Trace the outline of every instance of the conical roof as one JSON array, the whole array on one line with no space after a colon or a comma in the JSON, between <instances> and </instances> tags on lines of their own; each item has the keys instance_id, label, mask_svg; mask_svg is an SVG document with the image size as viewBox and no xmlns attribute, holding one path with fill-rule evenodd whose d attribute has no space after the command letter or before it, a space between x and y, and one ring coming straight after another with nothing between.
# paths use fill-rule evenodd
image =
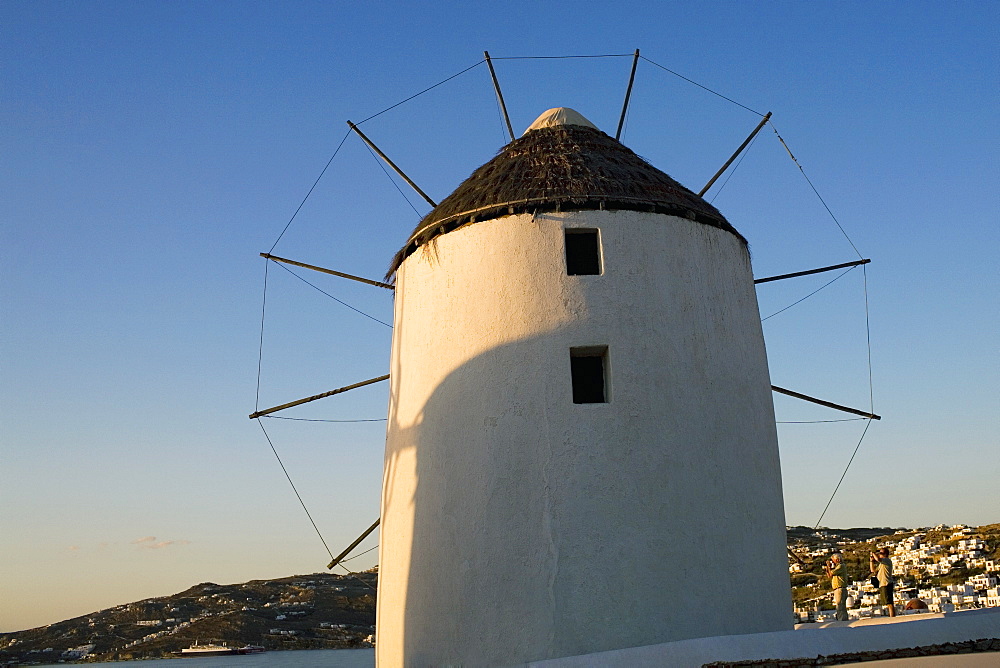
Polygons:
<instances>
[{"instance_id":1,"label":"conical roof","mask_svg":"<svg viewBox=\"0 0 1000 668\"><path fill-rule=\"evenodd\" d=\"M519 213L602 209L653 212L674 215L726 230L747 242L712 205L653 166L618 141L599 130L576 111L558 108L546 112L519 138L506 145L495 158L479 168L420 221L406 244L394 257L388 275L392 275L407 256L423 244L462 225Z\"/></svg>"}]
</instances>

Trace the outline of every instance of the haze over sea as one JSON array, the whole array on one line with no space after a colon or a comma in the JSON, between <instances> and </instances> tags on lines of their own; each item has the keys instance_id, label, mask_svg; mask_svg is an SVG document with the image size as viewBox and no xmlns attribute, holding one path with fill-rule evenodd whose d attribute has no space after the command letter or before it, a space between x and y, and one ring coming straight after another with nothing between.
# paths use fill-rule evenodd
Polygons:
<instances>
[{"instance_id":1,"label":"haze over sea","mask_svg":"<svg viewBox=\"0 0 1000 668\"><path fill-rule=\"evenodd\" d=\"M253 655L204 657L200 658L185 658L182 664L178 664L176 659L161 659L129 662L129 665L138 665L142 668L152 668L166 665L175 666L182 665L188 668L237 668L266 667L309 668L322 666L324 668L369 668L375 665L374 649L359 649L355 650L305 650L270 652ZM93 666L121 666L123 662L106 662L102 663L87 664Z\"/></svg>"}]
</instances>

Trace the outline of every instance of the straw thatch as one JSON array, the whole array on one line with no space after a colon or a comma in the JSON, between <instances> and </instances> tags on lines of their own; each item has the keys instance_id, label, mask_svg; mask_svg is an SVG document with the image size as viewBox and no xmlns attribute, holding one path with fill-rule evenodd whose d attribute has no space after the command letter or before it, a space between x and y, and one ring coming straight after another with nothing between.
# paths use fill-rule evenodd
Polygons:
<instances>
[{"instance_id":1,"label":"straw thatch","mask_svg":"<svg viewBox=\"0 0 1000 668\"><path fill-rule=\"evenodd\" d=\"M713 206L600 130L577 125L561 125L534 130L504 147L494 159L479 168L420 222L406 244L394 257L387 277L391 277L408 255L434 238L465 224L520 213L598 209L644 211L674 215L726 230L747 242Z\"/></svg>"}]
</instances>

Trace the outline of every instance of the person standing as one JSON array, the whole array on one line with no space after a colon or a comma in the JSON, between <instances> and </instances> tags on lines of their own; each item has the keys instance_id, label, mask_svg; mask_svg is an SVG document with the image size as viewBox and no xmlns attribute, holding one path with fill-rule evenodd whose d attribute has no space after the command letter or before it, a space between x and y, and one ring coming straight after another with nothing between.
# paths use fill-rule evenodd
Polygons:
<instances>
[{"instance_id":1,"label":"person standing","mask_svg":"<svg viewBox=\"0 0 1000 668\"><path fill-rule=\"evenodd\" d=\"M896 614L894 602L894 589L893 568L888 549L884 547L870 555L870 567L872 575L877 579L880 603L888 608L889 616L893 618Z\"/></svg>"},{"instance_id":2,"label":"person standing","mask_svg":"<svg viewBox=\"0 0 1000 668\"><path fill-rule=\"evenodd\" d=\"M833 592L833 599L836 609L835 619L839 621L848 621L848 616L846 602L846 585L845 568L842 556L838 551L831 555L830 559L824 566L826 576L830 578Z\"/></svg>"}]
</instances>

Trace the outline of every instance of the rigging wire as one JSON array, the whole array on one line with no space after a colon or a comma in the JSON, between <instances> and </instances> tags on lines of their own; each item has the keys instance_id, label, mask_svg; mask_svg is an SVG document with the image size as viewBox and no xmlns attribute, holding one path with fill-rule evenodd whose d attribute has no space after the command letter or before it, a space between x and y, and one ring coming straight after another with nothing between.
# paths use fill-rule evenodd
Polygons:
<instances>
[{"instance_id":1,"label":"rigging wire","mask_svg":"<svg viewBox=\"0 0 1000 668\"><path fill-rule=\"evenodd\" d=\"M261 379L264 330L266 302L268 269L268 263L265 263L264 282L262 301L261 318L260 337L257 374L255 404L255 413L259 410L260 384Z\"/></svg>"},{"instance_id":2,"label":"rigging wire","mask_svg":"<svg viewBox=\"0 0 1000 668\"><path fill-rule=\"evenodd\" d=\"M397 107L435 88L465 73L486 62L485 58L463 70L415 94L372 115L355 124L360 125Z\"/></svg>"},{"instance_id":3,"label":"rigging wire","mask_svg":"<svg viewBox=\"0 0 1000 668\"><path fill-rule=\"evenodd\" d=\"M291 217L268 252L270 254L275 248L282 237L298 214L313 191L346 141L351 132L349 129L343 138L320 173Z\"/></svg>"},{"instance_id":4,"label":"rigging wire","mask_svg":"<svg viewBox=\"0 0 1000 668\"><path fill-rule=\"evenodd\" d=\"M360 577L356 572L352 571L345 566L342 565L342 563L338 563L337 565L344 569L347 573L363 584L370 589L377 592L377 588L373 586Z\"/></svg>"},{"instance_id":5,"label":"rigging wire","mask_svg":"<svg viewBox=\"0 0 1000 668\"><path fill-rule=\"evenodd\" d=\"M375 546L356 555L352 557L346 558L341 560L341 562L344 562L356 559L369 553L378 548L379 546L377 543Z\"/></svg>"},{"instance_id":6,"label":"rigging wire","mask_svg":"<svg viewBox=\"0 0 1000 668\"><path fill-rule=\"evenodd\" d=\"M776 421L776 424L806 424L827 423L848 422L852 421L869 420L870 418L859 417L857 418L851 418L828 420L797 421Z\"/></svg>"},{"instance_id":7,"label":"rigging wire","mask_svg":"<svg viewBox=\"0 0 1000 668\"><path fill-rule=\"evenodd\" d=\"M385 168L383 161L379 159L369 145L365 142L365 146L383 172L406 202L418 217L421 215L408 198Z\"/></svg>"},{"instance_id":8,"label":"rigging wire","mask_svg":"<svg viewBox=\"0 0 1000 668\"><path fill-rule=\"evenodd\" d=\"M494 97L500 126L501 138L501 145L505 146L508 142L506 131L506 125L501 108L499 95L494 94ZM513 141L513 136L509 141Z\"/></svg>"},{"instance_id":9,"label":"rigging wire","mask_svg":"<svg viewBox=\"0 0 1000 668\"><path fill-rule=\"evenodd\" d=\"M659 68L664 70L706 91L757 115L762 117L766 114L761 113L711 89L678 73L655 62L644 56L640 55L640 58Z\"/></svg>"},{"instance_id":10,"label":"rigging wire","mask_svg":"<svg viewBox=\"0 0 1000 668\"><path fill-rule=\"evenodd\" d=\"M263 415L264 418L289 420L298 421L316 422L339 423L353 423L376 422L386 422L388 418L370 419L351 419L347 420L333 419L319 419L299 418L282 416L268 415Z\"/></svg>"},{"instance_id":11,"label":"rigging wire","mask_svg":"<svg viewBox=\"0 0 1000 668\"><path fill-rule=\"evenodd\" d=\"M314 529L319 537L324 547L330 555L331 560L334 559L334 555L327 544L313 518L290 476L288 472L262 422L258 418L257 422L265 436L266 439L280 466Z\"/></svg>"},{"instance_id":12,"label":"rigging wire","mask_svg":"<svg viewBox=\"0 0 1000 668\"><path fill-rule=\"evenodd\" d=\"M861 260L863 256L848 235L836 217L805 172L802 166L792 153L785 141L778 132L773 123L769 120L768 122L784 148L801 173L812 190L856 253Z\"/></svg>"},{"instance_id":13,"label":"rigging wire","mask_svg":"<svg viewBox=\"0 0 1000 668\"><path fill-rule=\"evenodd\" d=\"M331 560L335 558L327 543L315 522L302 497L291 478L269 435L260 420L258 418L257 422L263 433L284 474L316 533L329 555ZM343 566L341 566L346 572L372 590L377 591L377 589L361 578L358 574Z\"/></svg>"},{"instance_id":14,"label":"rigging wire","mask_svg":"<svg viewBox=\"0 0 1000 668\"><path fill-rule=\"evenodd\" d=\"M728 172L726 178L716 191L709 203L714 203L715 199L720 195L722 191L728 183L728 182L749 152L759 135L760 134L754 136L750 143L747 146L734 166Z\"/></svg>"},{"instance_id":15,"label":"rigging wire","mask_svg":"<svg viewBox=\"0 0 1000 668\"><path fill-rule=\"evenodd\" d=\"M328 293L282 264L275 263L296 278L330 298L344 306L374 321L387 327L391 328L393 326L352 306Z\"/></svg>"},{"instance_id":16,"label":"rigging wire","mask_svg":"<svg viewBox=\"0 0 1000 668\"><path fill-rule=\"evenodd\" d=\"M552 59L571 59L596 58L635 57L632 52L627 54L605 54L583 55L544 56L513 56L501 57L493 56L492 60L529 60Z\"/></svg>"},{"instance_id":17,"label":"rigging wire","mask_svg":"<svg viewBox=\"0 0 1000 668\"><path fill-rule=\"evenodd\" d=\"M820 524L842 483L863 441L872 422L869 418L862 434L842 475L814 527L814 531Z\"/></svg>"},{"instance_id":18,"label":"rigging wire","mask_svg":"<svg viewBox=\"0 0 1000 668\"><path fill-rule=\"evenodd\" d=\"M857 267L858 265L849 268L819 288L793 303L766 317L761 319L761 323L793 307L809 298L838 280Z\"/></svg>"},{"instance_id":19,"label":"rigging wire","mask_svg":"<svg viewBox=\"0 0 1000 668\"><path fill-rule=\"evenodd\" d=\"M868 359L869 389L870 399L870 412L874 412L873 389L873 383L871 345L869 307L867 284L867 276L866 267L862 265L864 281L865 314L866 318L866 332Z\"/></svg>"}]
</instances>

